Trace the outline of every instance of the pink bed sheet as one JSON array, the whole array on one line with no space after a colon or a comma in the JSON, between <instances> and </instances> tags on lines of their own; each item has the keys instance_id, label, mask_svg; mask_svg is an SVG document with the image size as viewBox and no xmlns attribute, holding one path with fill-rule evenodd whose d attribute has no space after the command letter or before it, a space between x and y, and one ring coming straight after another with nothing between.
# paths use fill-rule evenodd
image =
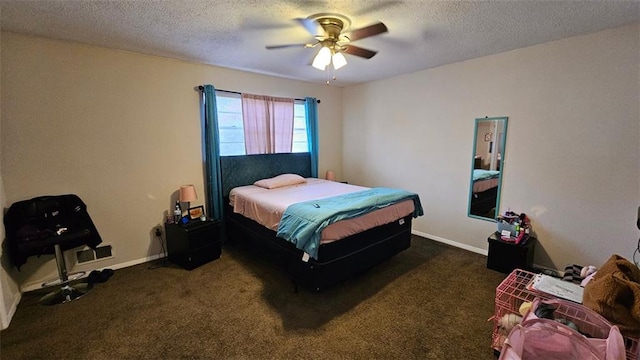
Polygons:
<instances>
[{"instance_id":1,"label":"pink bed sheet","mask_svg":"<svg viewBox=\"0 0 640 360\"><path fill-rule=\"evenodd\" d=\"M330 197L365 190L369 188L314 178L308 178L306 183L282 187L274 189L267 189L252 185L238 187L231 190L229 198L235 213L245 216L272 230L276 231L282 216L288 206L294 203ZM390 223L414 212L414 205L412 200L407 200L352 219L342 220L331 224L322 231L321 243L327 243L338 240L374 227Z\"/></svg>"},{"instance_id":2,"label":"pink bed sheet","mask_svg":"<svg viewBox=\"0 0 640 360\"><path fill-rule=\"evenodd\" d=\"M476 193L482 192L492 188L498 186L498 178L493 178L491 179L486 179L482 180L474 181L473 186L473 192Z\"/></svg>"}]
</instances>

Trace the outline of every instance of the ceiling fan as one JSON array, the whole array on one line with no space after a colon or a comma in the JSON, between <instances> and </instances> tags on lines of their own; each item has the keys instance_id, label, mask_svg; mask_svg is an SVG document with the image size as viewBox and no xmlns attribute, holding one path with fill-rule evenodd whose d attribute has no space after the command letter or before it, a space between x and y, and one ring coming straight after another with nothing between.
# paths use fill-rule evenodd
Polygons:
<instances>
[{"instance_id":1,"label":"ceiling fan","mask_svg":"<svg viewBox=\"0 0 640 360\"><path fill-rule=\"evenodd\" d=\"M339 14L327 13L322 13L303 18L295 19L315 38L314 42L302 44L294 44L266 46L266 49L277 49L294 47L314 48L319 45L322 47L315 57L312 64L316 69L324 70L332 62L334 69L338 69L347 63L343 53L352 55L368 59L372 58L378 52L353 45L350 42L384 33L388 31L387 27L381 22L376 23L362 28L351 30L343 34L342 30L348 30L351 23L347 17Z\"/></svg>"}]
</instances>

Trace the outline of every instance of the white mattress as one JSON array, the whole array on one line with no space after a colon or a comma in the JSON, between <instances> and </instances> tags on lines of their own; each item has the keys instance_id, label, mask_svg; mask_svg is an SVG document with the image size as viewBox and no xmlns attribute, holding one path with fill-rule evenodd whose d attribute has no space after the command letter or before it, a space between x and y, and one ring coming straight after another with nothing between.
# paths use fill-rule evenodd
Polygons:
<instances>
[{"instance_id":1,"label":"white mattress","mask_svg":"<svg viewBox=\"0 0 640 360\"><path fill-rule=\"evenodd\" d=\"M253 220L270 229L276 231L282 216L289 205L300 202L330 197L365 190L369 188L314 178L307 178L307 183L288 186L272 189L267 189L252 185L238 187L231 190L229 197L231 205L235 212ZM341 239L374 227L390 223L413 213L414 205L412 200L407 200L352 219L342 220L327 226L322 233L321 243L326 243Z\"/></svg>"}]
</instances>

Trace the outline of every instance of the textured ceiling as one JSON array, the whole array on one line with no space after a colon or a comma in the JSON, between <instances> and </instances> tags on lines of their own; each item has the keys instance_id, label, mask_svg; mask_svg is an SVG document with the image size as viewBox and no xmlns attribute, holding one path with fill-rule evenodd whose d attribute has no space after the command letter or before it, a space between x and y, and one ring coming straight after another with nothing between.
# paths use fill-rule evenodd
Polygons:
<instances>
[{"instance_id":1,"label":"textured ceiling","mask_svg":"<svg viewBox=\"0 0 640 360\"><path fill-rule=\"evenodd\" d=\"M270 0L129 0L125 1L81 0L0 0L0 17L2 30L76 42L220 66L300 80L322 83L331 75L309 66L318 49L294 48L266 50L264 46L308 42L314 39L294 19L325 12L340 13L350 18L352 30L381 21L388 27L389 33L356 41L354 45L378 51L376 56L368 60L347 55L348 65L336 72L335 86L343 86L375 80L572 36L640 22L640 0L628 1L560 1L397 1L341 0L332 1Z\"/></svg>"}]
</instances>

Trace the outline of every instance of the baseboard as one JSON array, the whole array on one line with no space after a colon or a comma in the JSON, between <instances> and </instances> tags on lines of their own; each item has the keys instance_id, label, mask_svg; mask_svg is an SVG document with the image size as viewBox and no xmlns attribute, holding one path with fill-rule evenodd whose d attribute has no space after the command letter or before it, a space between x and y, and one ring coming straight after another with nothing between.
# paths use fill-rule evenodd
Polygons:
<instances>
[{"instance_id":1,"label":"baseboard","mask_svg":"<svg viewBox=\"0 0 640 360\"><path fill-rule=\"evenodd\" d=\"M426 238L459 248L476 253L486 256L488 255L488 249L483 249L475 247L444 238L437 236L421 232L416 230L412 230L412 234L422 237Z\"/></svg>"},{"instance_id":2,"label":"baseboard","mask_svg":"<svg viewBox=\"0 0 640 360\"><path fill-rule=\"evenodd\" d=\"M450 245L459 248L476 253L486 256L488 256L488 249L482 249L464 244L437 236L421 232L416 230L412 230L412 234ZM533 267L543 270L544 269L554 271L560 276L562 276L563 272L562 270L543 266L533 263Z\"/></svg>"},{"instance_id":3,"label":"baseboard","mask_svg":"<svg viewBox=\"0 0 640 360\"><path fill-rule=\"evenodd\" d=\"M13 316L15 313L22 296L22 292L18 292L17 296L14 299L14 301L10 308L8 313L6 315L1 317L2 319L1 328L0 330L4 330L4 329L8 328Z\"/></svg>"},{"instance_id":4,"label":"baseboard","mask_svg":"<svg viewBox=\"0 0 640 360\"><path fill-rule=\"evenodd\" d=\"M106 267L94 270L102 270L108 268L114 270L115 270L128 267L133 266L152 261L158 259L162 257L164 257L159 254L154 255L143 258L134 260L127 262Z\"/></svg>"},{"instance_id":5,"label":"baseboard","mask_svg":"<svg viewBox=\"0 0 640 360\"><path fill-rule=\"evenodd\" d=\"M161 258L161 254L158 254L130 261L124 263L116 264L99 268L91 269L94 270L98 270L100 271L108 268L114 270L128 267L137 265L155 260ZM21 286L21 291L26 292L41 289L42 281L35 283L31 283ZM88 270L84 277L87 277L90 272ZM73 272L73 269L68 272Z\"/></svg>"}]
</instances>

